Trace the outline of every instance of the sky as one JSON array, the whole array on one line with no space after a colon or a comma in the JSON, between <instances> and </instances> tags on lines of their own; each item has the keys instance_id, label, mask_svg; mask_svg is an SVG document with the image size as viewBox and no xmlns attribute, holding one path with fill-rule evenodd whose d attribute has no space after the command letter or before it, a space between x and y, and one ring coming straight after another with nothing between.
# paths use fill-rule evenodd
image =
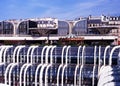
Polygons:
<instances>
[{"instance_id":1,"label":"sky","mask_svg":"<svg viewBox=\"0 0 120 86\"><path fill-rule=\"evenodd\" d=\"M34 18L38 18L49 17L61 19L68 20L74 19L80 17L86 17L90 15L97 16L99 16L103 14L106 15L120 15L120 0L1 0L0 5L1 10L0 13L0 20L15 19L21 19Z\"/></svg>"}]
</instances>

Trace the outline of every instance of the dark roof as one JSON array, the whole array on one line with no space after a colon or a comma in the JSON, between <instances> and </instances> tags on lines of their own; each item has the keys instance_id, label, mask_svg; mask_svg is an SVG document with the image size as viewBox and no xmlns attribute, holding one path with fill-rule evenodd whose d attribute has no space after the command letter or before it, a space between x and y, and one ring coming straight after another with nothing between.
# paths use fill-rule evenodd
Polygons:
<instances>
[{"instance_id":1,"label":"dark roof","mask_svg":"<svg viewBox=\"0 0 120 86\"><path fill-rule=\"evenodd\" d=\"M96 24L101 23L101 20L99 19L95 19L93 20L88 20L88 23L98 23Z\"/></svg>"}]
</instances>

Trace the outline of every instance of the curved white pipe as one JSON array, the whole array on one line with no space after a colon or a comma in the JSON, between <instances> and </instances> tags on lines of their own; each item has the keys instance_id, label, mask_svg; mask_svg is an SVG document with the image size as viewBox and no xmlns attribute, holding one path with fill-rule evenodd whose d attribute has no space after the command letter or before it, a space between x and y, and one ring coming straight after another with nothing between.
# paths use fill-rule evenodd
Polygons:
<instances>
[{"instance_id":1,"label":"curved white pipe","mask_svg":"<svg viewBox=\"0 0 120 86\"><path fill-rule=\"evenodd\" d=\"M21 49L25 47L26 46L20 46L17 52L17 63L19 63L19 54Z\"/></svg>"},{"instance_id":2,"label":"curved white pipe","mask_svg":"<svg viewBox=\"0 0 120 86\"><path fill-rule=\"evenodd\" d=\"M4 59L3 63L4 62L5 64L6 60L6 53L8 49L14 47L12 46L7 46L4 51L3 57Z\"/></svg>"},{"instance_id":3,"label":"curved white pipe","mask_svg":"<svg viewBox=\"0 0 120 86\"><path fill-rule=\"evenodd\" d=\"M60 69L62 68L63 64L61 64L58 69L57 76L57 86L59 86L59 77Z\"/></svg>"},{"instance_id":4,"label":"curved white pipe","mask_svg":"<svg viewBox=\"0 0 120 86\"><path fill-rule=\"evenodd\" d=\"M65 86L63 85L64 83L63 84L64 79L64 73L65 69L67 66L67 64L65 64L62 71L62 77L61 86Z\"/></svg>"},{"instance_id":5,"label":"curved white pipe","mask_svg":"<svg viewBox=\"0 0 120 86\"><path fill-rule=\"evenodd\" d=\"M79 86L82 86L81 79L82 81L81 77L82 79L81 75L82 77L82 72L83 66L82 64L80 68L79 79Z\"/></svg>"},{"instance_id":6,"label":"curved white pipe","mask_svg":"<svg viewBox=\"0 0 120 86\"><path fill-rule=\"evenodd\" d=\"M39 68L44 64L39 64L36 69L35 76L35 86L37 86L37 76Z\"/></svg>"},{"instance_id":7,"label":"curved white pipe","mask_svg":"<svg viewBox=\"0 0 120 86\"><path fill-rule=\"evenodd\" d=\"M47 66L45 73L45 86L48 86L48 69L53 65L51 64Z\"/></svg>"},{"instance_id":8,"label":"curved white pipe","mask_svg":"<svg viewBox=\"0 0 120 86\"><path fill-rule=\"evenodd\" d=\"M111 47L109 46L110 45L106 46L104 53L104 61L103 66L107 65L106 64L106 58L107 50Z\"/></svg>"},{"instance_id":9,"label":"curved white pipe","mask_svg":"<svg viewBox=\"0 0 120 86\"><path fill-rule=\"evenodd\" d=\"M52 47L53 46L48 46L47 50L46 51L45 62L47 65L48 63L48 57L49 51Z\"/></svg>"},{"instance_id":10,"label":"curved white pipe","mask_svg":"<svg viewBox=\"0 0 120 86\"><path fill-rule=\"evenodd\" d=\"M19 54L21 49L25 47L26 46L18 46L17 49L18 49L17 54L17 62L12 65L9 71L9 85L11 86L11 76L12 70L15 66L19 64ZM13 55L13 58L15 58L15 56L16 50Z\"/></svg>"},{"instance_id":11,"label":"curved white pipe","mask_svg":"<svg viewBox=\"0 0 120 86\"><path fill-rule=\"evenodd\" d=\"M7 74L9 70L9 68L15 63L12 63L8 65L5 71L5 76L4 74L5 78L4 76L5 80L5 84L7 84ZM9 82L8 81L8 83L9 83Z\"/></svg>"},{"instance_id":12,"label":"curved white pipe","mask_svg":"<svg viewBox=\"0 0 120 86\"><path fill-rule=\"evenodd\" d=\"M16 59L15 55L17 51L20 47L21 46L17 46L14 50L13 55L13 63L17 62L15 61Z\"/></svg>"},{"instance_id":13,"label":"curved white pipe","mask_svg":"<svg viewBox=\"0 0 120 86\"><path fill-rule=\"evenodd\" d=\"M81 86L81 82L82 70L85 62L84 59L85 47L86 46L83 46L82 53L82 58L80 70L79 77L79 86Z\"/></svg>"},{"instance_id":14,"label":"curved white pipe","mask_svg":"<svg viewBox=\"0 0 120 86\"><path fill-rule=\"evenodd\" d=\"M6 46L2 47L1 46L0 55L0 63L2 63L2 55L4 51L6 48Z\"/></svg>"},{"instance_id":15,"label":"curved white pipe","mask_svg":"<svg viewBox=\"0 0 120 86\"><path fill-rule=\"evenodd\" d=\"M44 46L41 53L41 64L38 65L35 73L35 86L37 86L37 77L38 71L41 66L43 66L43 57L45 49L49 47L50 46Z\"/></svg>"},{"instance_id":16,"label":"curved white pipe","mask_svg":"<svg viewBox=\"0 0 120 86\"><path fill-rule=\"evenodd\" d=\"M65 57L66 64L65 62L66 66L68 62L68 54L69 48L72 46L68 46L66 50L66 59Z\"/></svg>"},{"instance_id":17,"label":"curved white pipe","mask_svg":"<svg viewBox=\"0 0 120 86\"><path fill-rule=\"evenodd\" d=\"M31 46L28 48L27 55L27 64L29 64L30 60L29 56L31 49L35 46Z\"/></svg>"},{"instance_id":18,"label":"curved white pipe","mask_svg":"<svg viewBox=\"0 0 120 86\"><path fill-rule=\"evenodd\" d=\"M118 46L113 47L113 49L111 51L109 59L109 64L111 67L112 63L112 56L115 50L119 48L120 48L120 45Z\"/></svg>"},{"instance_id":19,"label":"curved white pipe","mask_svg":"<svg viewBox=\"0 0 120 86\"><path fill-rule=\"evenodd\" d=\"M76 82L77 70L79 66L80 65L76 65L74 76L74 86L76 86Z\"/></svg>"},{"instance_id":20,"label":"curved white pipe","mask_svg":"<svg viewBox=\"0 0 120 86\"><path fill-rule=\"evenodd\" d=\"M43 76L43 72L45 68L47 65L48 64L44 64L41 69L40 72L39 81L40 79L39 83L40 81L40 86L43 86L43 78L42 80Z\"/></svg>"},{"instance_id":21,"label":"curved white pipe","mask_svg":"<svg viewBox=\"0 0 120 86\"><path fill-rule=\"evenodd\" d=\"M17 65L19 64L15 63L11 66L11 67L9 71L9 86L11 86L11 77L12 69Z\"/></svg>"},{"instance_id":22,"label":"curved white pipe","mask_svg":"<svg viewBox=\"0 0 120 86\"><path fill-rule=\"evenodd\" d=\"M68 54L69 48L72 46L68 46L66 50L65 63L65 64L62 71L62 78L61 85L63 86L63 82L64 78L63 79L64 75L64 71L67 66L68 60Z\"/></svg>"},{"instance_id":23,"label":"curved white pipe","mask_svg":"<svg viewBox=\"0 0 120 86\"><path fill-rule=\"evenodd\" d=\"M44 54L45 49L49 47L50 46L44 46L41 53L41 64L45 63L43 62Z\"/></svg>"},{"instance_id":24,"label":"curved white pipe","mask_svg":"<svg viewBox=\"0 0 120 86\"><path fill-rule=\"evenodd\" d=\"M94 64L93 71L92 82L92 86L94 86L95 82L94 81L95 74L96 62L96 58L97 46L95 46L94 51Z\"/></svg>"},{"instance_id":25,"label":"curved white pipe","mask_svg":"<svg viewBox=\"0 0 120 86\"><path fill-rule=\"evenodd\" d=\"M99 46L99 53L98 60L99 58L98 62L99 60L98 65L98 74L99 74L101 63L101 46Z\"/></svg>"},{"instance_id":26,"label":"curved white pipe","mask_svg":"<svg viewBox=\"0 0 120 86\"><path fill-rule=\"evenodd\" d=\"M36 47L37 48L39 46L34 46L31 52L31 65L33 61L33 53Z\"/></svg>"},{"instance_id":27,"label":"curved white pipe","mask_svg":"<svg viewBox=\"0 0 120 86\"><path fill-rule=\"evenodd\" d=\"M31 66L33 65L31 64L27 64L27 66L25 68L23 78L24 76L24 82L23 80L24 84L23 86L26 86L26 77L27 69Z\"/></svg>"},{"instance_id":28,"label":"curved white pipe","mask_svg":"<svg viewBox=\"0 0 120 86\"><path fill-rule=\"evenodd\" d=\"M64 57L64 51L67 46L64 46L62 50L61 60L61 64L64 64L64 59L63 61Z\"/></svg>"},{"instance_id":29,"label":"curved white pipe","mask_svg":"<svg viewBox=\"0 0 120 86\"><path fill-rule=\"evenodd\" d=\"M28 64L24 64L21 68L20 73L20 77L19 77L20 79L19 84L20 82L20 86L22 86L22 73L24 69L27 65Z\"/></svg>"},{"instance_id":30,"label":"curved white pipe","mask_svg":"<svg viewBox=\"0 0 120 86\"><path fill-rule=\"evenodd\" d=\"M81 65L82 65L85 63L84 58L85 50L85 46L83 46L82 53L82 58L81 62L82 60Z\"/></svg>"},{"instance_id":31,"label":"curved white pipe","mask_svg":"<svg viewBox=\"0 0 120 86\"><path fill-rule=\"evenodd\" d=\"M53 51L56 47L57 46L53 46L51 50L50 60L50 64L54 63L53 62Z\"/></svg>"},{"instance_id":32,"label":"curved white pipe","mask_svg":"<svg viewBox=\"0 0 120 86\"><path fill-rule=\"evenodd\" d=\"M74 78L74 86L76 86L76 82L77 70L79 66L80 62L79 63L80 57L80 52L81 46L78 47L77 58L77 64L75 69Z\"/></svg>"},{"instance_id":33,"label":"curved white pipe","mask_svg":"<svg viewBox=\"0 0 120 86\"><path fill-rule=\"evenodd\" d=\"M80 56L80 52L81 46L78 47L77 58L77 63L79 66L80 61L79 63L80 58L79 54Z\"/></svg>"},{"instance_id":34,"label":"curved white pipe","mask_svg":"<svg viewBox=\"0 0 120 86\"><path fill-rule=\"evenodd\" d=\"M94 51L94 66L96 66L96 57L97 59L96 55L97 51L97 46L95 46Z\"/></svg>"}]
</instances>

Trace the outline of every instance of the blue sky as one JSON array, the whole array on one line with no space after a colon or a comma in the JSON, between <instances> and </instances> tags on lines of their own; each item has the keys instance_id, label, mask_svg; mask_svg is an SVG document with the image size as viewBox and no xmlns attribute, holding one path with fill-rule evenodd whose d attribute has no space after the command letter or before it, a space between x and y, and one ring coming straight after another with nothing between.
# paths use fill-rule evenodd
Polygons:
<instances>
[{"instance_id":1,"label":"blue sky","mask_svg":"<svg viewBox=\"0 0 120 86\"><path fill-rule=\"evenodd\" d=\"M13 19L18 19L35 18L48 17L52 17L60 19L73 19L77 17L85 17L91 14L92 15L96 16L100 16L101 14L110 15L120 15L120 0L1 0L0 5L1 10L0 13L0 20Z\"/></svg>"}]
</instances>

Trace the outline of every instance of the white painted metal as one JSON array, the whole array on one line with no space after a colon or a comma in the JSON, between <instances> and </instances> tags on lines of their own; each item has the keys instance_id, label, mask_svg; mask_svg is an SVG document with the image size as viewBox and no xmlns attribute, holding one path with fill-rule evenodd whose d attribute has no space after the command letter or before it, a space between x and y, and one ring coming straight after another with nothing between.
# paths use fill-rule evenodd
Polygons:
<instances>
[{"instance_id":1,"label":"white painted metal","mask_svg":"<svg viewBox=\"0 0 120 86\"><path fill-rule=\"evenodd\" d=\"M0 63L2 63L2 55L4 51L6 48L6 46L1 46L0 55Z\"/></svg>"},{"instance_id":2,"label":"white painted metal","mask_svg":"<svg viewBox=\"0 0 120 86\"><path fill-rule=\"evenodd\" d=\"M49 64L46 69L45 74L45 86L48 86L48 70L52 65L53 64Z\"/></svg>"},{"instance_id":3,"label":"white painted metal","mask_svg":"<svg viewBox=\"0 0 120 86\"><path fill-rule=\"evenodd\" d=\"M64 67L63 65L62 74L62 78L61 85L63 86L64 85L63 80L64 82L64 72L65 68L69 65L67 65L68 63L68 54L69 48L72 46L68 46L66 50L65 63Z\"/></svg>"},{"instance_id":4,"label":"white painted metal","mask_svg":"<svg viewBox=\"0 0 120 86\"><path fill-rule=\"evenodd\" d=\"M50 63L47 67L45 73L45 86L48 86L48 69L53 65L53 61L52 63L53 59L52 61L53 57L52 54L53 56L53 51L55 47L56 49L56 46L53 46L51 50L50 59Z\"/></svg>"},{"instance_id":5,"label":"white painted metal","mask_svg":"<svg viewBox=\"0 0 120 86\"><path fill-rule=\"evenodd\" d=\"M101 64L101 46L99 46L99 51L98 62L98 75L100 70Z\"/></svg>"},{"instance_id":6,"label":"white painted metal","mask_svg":"<svg viewBox=\"0 0 120 86\"><path fill-rule=\"evenodd\" d=\"M53 64L53 51L56 47L57 46L53 46L51 50L50 60L50 64Z\"/></svg>"},{"instance_id":7,"label":"white painted metal","mask_svg":"<svg viewBox=\"0 0 120 86\"><path fill-rule=\"evenodd\" d=\"M39 83L40 81L40 86L43 86L43 72L45 68L48 64L43 64L45 65L42 65L40 72L39 81L40 79Z\"/></svg>"},{"instance_id":8,"label":"white painted metal","mask_svg":"<svg viewBox=\"0 0 120 86\"><path fill-rule=\"evenodd\" d=\"M82 64L80 68L79 79L79 86L82 86L82 81L81 83L82 79L82 72L83 66Z\"/></svg>"},{"instance_id":9,"label":"white painted metal","mask_svg":"<svg viewBox=\"0 0 120 86\"><path fill-rule=\"evenodd\" d=\"M27 65L24 70L24 76L23 74L24 79L23 83L25 84L22 86L26 86L26 84L27 80L26 82L26 77L27 69L31 66L33 65L31 64L27 64Z\"/></svg>"},{"instance_id":10,"label":"white painted metal","mask_svg":"<svg viewBox=\"0 0 120 86\"><path fill-rule=\"evenodd\" d=\"M4 51L3 57L4 59L4 61L2 62L6 63L6 54L7 50L13 47L14 46L7 46Z\"/></svg>"},{"instance_id":11,"label":"white painted metal","mask_svg":"<svg viewBox=\"0 0 120 86\"><path fill-rule=\"evenodd\" d=\"M64 57L64 51L67 46L64 46L62 50L61 61L62 61L61 63L63 66L64 63L64 59L63 61Z\"/></svg>"},{"instance_id":12,"label":"white painted metal","mask_svg":"<svg viewBox=\"0 0 120 86\"><path fill-rule=\"evenodd\" d=\"M92 86L94 86L95 82L94 83L95 79L95 74L96 62L96 57L97 59L96 55L97 51L97 46L95 46L94 51L94 62L93 71L92 82Z\"/></svg>"},{"instance_id":13,"label":"white painted metal","mask_svg":"<svg viewBox=\"0 0 120 86\"><path fill-rule=\"evenodd\" d=\"M9 85L10 86L11 86L11 75L13 68L17 65L19 65L17 63L13 63L9 70L9 83L8 81Z\"/></svg>"},{"instance_id":14,"label":"white painted metal","mask_svg":"<svg viewBox=\"0 0 120 86\"><path fill-rule=\"evenodd\" d=\"M74 78L74 86L76 86L76 82L77 74L77 69L78 69L80 65L78 64L80 64L79 59L80 61L80 52L81 46L78 47L77 58L77 64L75 69Z\"/></svg>"},{"instance_id":15,"label":"white painted metal","mask_svg":"<svg viewBox=\"0 0 120 86\"><path fill-rule=\"evenodd\" d=\"M50 49L51 47L52 49L52 46L48 46L47 50L46 51L45 59L45 63L42 67L40 71L40 75L39 78L40 82L40 86L43 86L43 81L42 76L43 78L43 72L46 66L48 66L48 56Z\"/></svg>"},{"instance_id":16,"label":"white painted metal","mask_svg":"<svg viewBox=\"0 0 120 86\"><path fill-rule=\"evenodd\" d=\"M23 77L22 73L24 69L28 64L25 64L21 67L20 72L20 77L19 77L20 79L19 84L20 82L20 86L22 86L22 75Z\"/></svg>"},{"instance_id":17,"label":"white painted metal","mask_svg":"<svg viewBox=\"0 0 120 86\"><path fill-rule=\"evenodd\" d=\"M79 77L79 86L83 85L82 84L81 82L82 78L81 80L82 76L82 70L85 62L84 59L85 50L85 46L83 46L82 53L82 58L80 70Z\"/></svg>"},{"instance_id":18,"label":"white painted metal","mask_svg":"<svg viewBox=\"0 0 120 86\"><path fill-rule=\"evenodd\" d=\"M62 49L61 60L61 64L59 66L57 73L57 86L59 86L59 76L60 70L62 67L64 63L63 60L64 55L64 51L67 46L64 46Z\"/></svg>"},{"instance_id":19,"label":"white painted metal","mask_svg":"<svg viewBox=\"0 0 120 86\"><path fill-rule=\"evenodd\" d=\"M8 74L10 67L15 63L12 63L8 65L5 71L5 75L4 76L5 80L5 84L7 84L7 72ZM8 81L8 83L9 83L9 82Z\"/></svg>"},{"instance_id":20,"label":"white painted metal","mask_svg":"<svg viewBox=\"0 0 120 86\"><path fill-rule=\"evenodd\" d=\"M106 64L106 58L107 50L111 47L109 46L110 45L106 46L104 53L104 61L103 66L107 65Z\"/></svg>"},{"instance_id":21,"label":"white painted metal","mask_svg":"<svg viewBox=\"0 0 120 86\"><path fill-rule=\"evenodd\" d=\"M65 69L67 66L67 65L66 63L63 67L62 72L62 77L61 86L64 86L64 82L63 84L64 80L64 73Z\"/></svg>"},{"instance_id":22,"label":"white painted metal","mask_svg":"<svg viewBox=\"0 0 120 86\"><path fill-rule=\"evenodd\" d=\"M113 47L113 48L110 53L109 62L110 67L112 64L112 56L115 50L119 48L120 48L120 45L118 46Z\"/></svg>"},{"instance_id":23,"label":"white painted metal","mask_svg":"<svg viewBox=\"0 0 120 86\"><path fill-rule=\"evenodd\" d=\"M37 86L38 82L37 81L37 76L39 68L44 64L39 64L36 69L35 76L35 86Z\"/></svg>"},{"instance_id":24,"label":"white painted metal","mask_svg":"<svg viewBox=\"0 0 120 86\"><path fill-rule=\"evenodd\" d=\"M31 59L30 57L31 61L30 63L32 64L33 62L33 55L35 48L39 47L38 46L34 46L31 52Z\"/></svg>"},{"instance_id":25,"label":"white painted metal","mask_svg":"<svg viewBox=\"0 0 120 86\"><path fill-rule=\"evenodd\" d=\"M45 62L45 64L48 64L48 58L49 52L52 47L53 46L49 46L46 51Z\"/></svg>"},{"instance_id":26,"label":"white painted metal","mask_svg":"<svg viewBox=\"0 0 120 86\"><path fill-rule=\"evenodd\" d=\"M45 49L49 47L48 46L44 46L41 53L41 64L45 63L43 62L44 54Z\"/></svg>"},{"instance_id":27,"label":"white painted metal","mask_svg":"<svg viewBox=\"0 0 120 86\"><path fill-rule=\"evenodd\" d=\"M19 58L20 50L26 46L19 46L18 48L17 55L16 60L17 58L17 62L13 64L9 70L9 85L11 86L11 74L14 67L19 64ZM16 50L13 55L13 58L15 58L15 56Z\"/></svg>"},{"instance_id":28,"label":"white painted metal","mask_svg":"<svg viewBox=\"0 0 120 86\"><path fill-rule=\"evenodd\" d=\"M42 67L44 62L43 61L43 60L45 49L49 47L50 46L44 46L41 53L41 64L38 65L35 73L35 86L37 86L38 82L37 84L37 75L40 67Z\"/></svg>"}]
</instances>

